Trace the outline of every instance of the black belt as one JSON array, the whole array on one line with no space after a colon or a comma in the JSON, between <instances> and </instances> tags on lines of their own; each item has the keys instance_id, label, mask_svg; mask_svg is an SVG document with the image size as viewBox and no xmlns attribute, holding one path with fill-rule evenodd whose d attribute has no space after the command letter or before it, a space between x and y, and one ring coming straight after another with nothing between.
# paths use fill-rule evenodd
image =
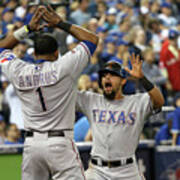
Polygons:
<instances>
[{"instance_id":1,"label":"black belt","mask_svg":"<svg viewBox=\"0 0 180 180\"><path fill-rule=\"evenodd\" d=\"M124 165L130 164L134 162L133 158L129 158L125 160L117 161L106 161L99 159L101 160L95 159L92 158L91 160L92 164L100 166L108 166L109 168L118 167Z\"/></svg>"},{"instance_id":2,"label":"black belt","mask_svg":"<svg viewBox=\"0 0 180 180\"><path fill-rule=\"evenodd\" d=\"M58 136L65 137L64 131L60 130L58 131L48 131L47 134L48 132L48 137L57 137ZM30 131L26 131L25 133L25 137L33 137L34 136L34 132ZM39 133L41 133L40 131ZM43 132L42 133L43 135Z\"/></svg>"}]
</instances>

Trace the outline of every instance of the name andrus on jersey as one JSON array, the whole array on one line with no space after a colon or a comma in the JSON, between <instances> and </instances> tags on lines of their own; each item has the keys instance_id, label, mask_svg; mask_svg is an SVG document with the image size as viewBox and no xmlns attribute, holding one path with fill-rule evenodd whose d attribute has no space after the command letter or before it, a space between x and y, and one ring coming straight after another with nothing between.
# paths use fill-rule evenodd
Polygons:
<instances>
[{"instance_id":1,"label":"name andrus on jersey","mask_svg":"<svg viewBox=\"0 0 180 180\"><path fill-rule=\"evenodd\" d=\"M17 83L19 83L19 87L34 87L39 86L52 84L56 82L58 78L57 77L57 72L55 71L48 71L50 72L41 73L43 72L36 74L28 75L24 76L22 75L18 77L19 82Z\"/></svg>"}]
</instances>

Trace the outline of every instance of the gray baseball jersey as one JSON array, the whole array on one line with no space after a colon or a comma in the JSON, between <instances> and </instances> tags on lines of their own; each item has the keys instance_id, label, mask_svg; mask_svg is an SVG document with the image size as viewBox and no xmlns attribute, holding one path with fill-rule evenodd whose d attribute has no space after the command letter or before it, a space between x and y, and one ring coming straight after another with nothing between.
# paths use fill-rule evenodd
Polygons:
<instances>
[{"instance_id":1,"label":"gray baseball jersey","mask_svg":"<svg viewBox=\"0 0 180 180\"><path fill-rule=\"evenodd\" d=\"M152 109L152 104L148 93L144 93L126 96L120 100L110 101L104 98L104 96L102 95L90 92L78 92L77 101L77 108L81 110L88 118L91 124L93 139L92 156L96 156L100 157L105 160L119 160L119 159L133 156L137 147L139 140L140 135L144 124L144 120L146 116L150 114Z\"/></svg>"},{"instance_id":2,"label":"gray baseball jersey","mask_svg":"<svg viewBox=\"0 0 180 180\"><path fill-rule=\"evenodd\" d=\"M85 43L81 42L78 46L71 51L67 53L56 61L52 62L46 61L42 63L36 64L30 64L19 59L10 51L6 50L0 54L0 60L2 71L8 78L12 82L21 101L22 109L24 118L24 125L26 130L46 131L53 130L69 129L73 129L73 127L75 116L75 101L77 94L76 86L78 77L84 68L87 64L90 57L90 52L88 48Z\"/></svg>"}]
</instances>

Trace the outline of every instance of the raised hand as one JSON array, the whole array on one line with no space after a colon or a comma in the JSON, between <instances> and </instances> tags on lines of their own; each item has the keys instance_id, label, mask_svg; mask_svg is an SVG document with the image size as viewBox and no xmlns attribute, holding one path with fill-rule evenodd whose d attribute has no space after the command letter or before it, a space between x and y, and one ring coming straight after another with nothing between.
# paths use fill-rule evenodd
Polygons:
<instances>
[{"instance_id":1,"label":"raised hand","mask_svg":"<svg viewBox=\"0 0 180 180\"><path fill-rule=\"evenodd\" d=\"M41 25L40 26L40 21L42 18L43 13L44 15L44 9L41 7L39 7L35 12L35 13L32 18L29 24L29 27L31 31L38 31L40 29Z\"/></svg>"},{"instance_id":2,"label":"raised hand","mask_svg":"<svg viewBox=\"0 0 180 180\"><path fill-rule=\"evenodd\" d=\"M48 24L48 26L52 27L56 27L56 25L63 21L61 17L56 13L50 5L48 5L48 8L43 7L45 8L43 8L44 10L43 16L44 22L45 20Z\"/></svg>"},{"instance_id":3,"label":"raised hand","mask_svg":"<svg viewBox=\"0 0 180 180\"><path fill-rule=\"evenodd\" d=\"M130 55L130 60L132 65L132 69L130 69L127 67L123 68L133 77L139 79L143 78L144 76L142 69L142 65L143 61L141 59L140 61L140 57L139 55L137 56L136 57L134 53L131 57Z\"/></svg>"}]
</instances>

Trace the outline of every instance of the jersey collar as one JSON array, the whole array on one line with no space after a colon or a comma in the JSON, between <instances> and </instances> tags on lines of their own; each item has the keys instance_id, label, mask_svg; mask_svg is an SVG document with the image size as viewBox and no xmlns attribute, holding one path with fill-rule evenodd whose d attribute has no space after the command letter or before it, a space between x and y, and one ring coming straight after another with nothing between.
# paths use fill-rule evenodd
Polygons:
<instances>
[{"instance_id":1,"label":"jersey collar","mask_svg":"<svg viewBox=\"0 0 180 180\"><path fill-rule=\"evenodd\" d=\"M38 64L43 63L48 61L43 59L42 59L38 59L33 62L36 64Z\"/></svg>"}]
</instances>

